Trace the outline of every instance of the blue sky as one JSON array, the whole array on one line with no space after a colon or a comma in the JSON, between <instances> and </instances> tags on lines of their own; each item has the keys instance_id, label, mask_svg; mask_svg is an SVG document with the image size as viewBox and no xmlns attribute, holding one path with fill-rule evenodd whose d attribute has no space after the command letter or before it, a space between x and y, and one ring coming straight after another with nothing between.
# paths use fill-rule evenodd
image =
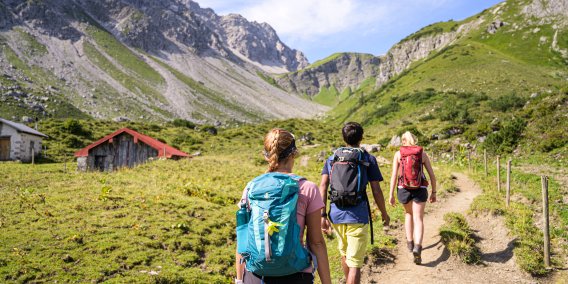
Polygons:
<instances>
[{"instance_id":1,"label":"blue sky","mask_svg":"<svg viewBox=\"0 0 568 284\"><path fill-rule=\"evenodd\" d=\"M268 23L275 29L283 42L289 46L304 52L310 62L324 58L336 52L360 52L378 55L386 53L389 48L408 35L431 23L453 19L460 20L478 13L502 1L495 0L338 0L194 0L202 6L214 9L219 14L238 13L253 21Z\"/></svg>"}]
</instances>

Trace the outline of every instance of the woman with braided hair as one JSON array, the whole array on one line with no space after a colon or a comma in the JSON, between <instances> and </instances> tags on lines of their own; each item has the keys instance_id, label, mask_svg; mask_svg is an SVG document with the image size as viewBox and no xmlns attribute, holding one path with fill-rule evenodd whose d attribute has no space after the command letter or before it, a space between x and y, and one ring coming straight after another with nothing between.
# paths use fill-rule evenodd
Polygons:
<instances>
[{"instance_id":1,"label":"woman with braided hair","mask_svg":"<svg viewBox=\"0 0 568 284\"><path fill-rule=\"evenodd\" d=\"M269 228L265 235L261 234L260 238L249 230L247 236L248 240L246 252L239 254L240 247L237 248L236 261L236 278L235 283L258 284L263 283L269 284L278 283L313 283L316 270L322 284L330 284L331 280L326 245L321 229L320 211L324 204L316 184L293 174L293 168L295 159L298 155L294 136L286 130L275 128L266 134L264 141L264 157L268 164L268 168L266 173L254 179L245 189L239 207L249 206L249 211L253 213L250 222L255 220L254 214L255 208L250 208L256 206L255 193L259 191L258 184L262 184L261 179L276 176L281 180L293 179L292 184L297 190L295 195L290 195L292 199L298 197L295 206L295 217L290 222L300 230L290 230L294 232L292 242L285 245L270 243L285 238L277 234L284 234L287 226L273 221L285 214L273 213L277 216L268 213L272 208L264 210L266 225L262 223L258 225L246 224L249 228L256 226L257 231ZM283 265L277 264L278 267L285 266L294 261L298 262L305 250L307 256L301 264L280 274L275 270L270 272L267 267L279 261L279 255L274 251L280 248L290 246L293 241L302 247L293 250L291 260L287 259ZM271 199L272 195L280 197L283 193L276 191L292 191L287 187L274 187L267 190L273 192L263 192L260 203ZM257 246L262 245L267 240L267 245L257 251ZM259 189L267 191L266 187ZM258 263L262 265L254 266ZM252 237L255 241L251 241Z\"/></svg>"}]
</instances>

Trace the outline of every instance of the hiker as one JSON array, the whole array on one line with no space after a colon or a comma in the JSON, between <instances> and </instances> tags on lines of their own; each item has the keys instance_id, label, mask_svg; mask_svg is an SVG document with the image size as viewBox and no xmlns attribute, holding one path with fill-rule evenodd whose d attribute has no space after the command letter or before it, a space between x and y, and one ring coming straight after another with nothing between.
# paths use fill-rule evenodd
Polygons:
<instances>
[{"instance_id":1,"label":"hiker","mask_svg":"<svg viewBox=\"0 0 568 284\"><path fill-rule=\"evenodd\" d=\"M399 202L403 205L405 212L405 230L408 250L412 253L416 264L421 264L422 241L424 232L424 226L423 221L425 206L428 199L428 182L423 172L424 166L428 173L431 183L432 190L429 199L430 203L436 202L436 178L431 165L428 155L423 151L422 147L416 145L418 141L414 135L407 131L402 136L400 150L395 153L393 161L389 201L393 207L395 204L394 191L396 186L398 188L397 195Z\"/></svg>"},{"instance_id":2,"label":"hiker","mask_svg":"<svg viewBox=\"0 0 568 284\"><path fill-rule=\"evenodd\" d=\"M237 213L237 243L236 264L237 276L235 283L255 284L292 283L313 283L316 269L322 284L331 284L330 272L326 244L321 230L320 211L324 204L316 184L292 173L295 159L298 154L294 136L288 131L276 128L271 130L264 138L264 156L268 164L268 172L257 177L250 182L245 189Z\"/></svg>"},{"instance_id":3,"label":"hiker","mask_svg":"<svg viewBox=\"0 0 568 284\"><path fill-rule=\"evenodd\" d=\"M321 173L321 181L319 189L325 203L327 203L328 185L329 189L330 208L328 214L325 205L321 212L322 229L327 232L330 228L330 221L338 240L338 246L341 256L341 263L347 284L360 283L361 269L364 263L369 232L371 233L371 242L373 242L372 227L372 220L369 201L366 191L367 184L370 183L375 202L380 210L384 226L389 226L390 219L386 211L384 197L379 184L383 179L375 157L359 147L363 137L363 129L361 125L355 122L348 122L343 126L342 133L346 147L339 148L326 160Z\"/></svg>"}]
</instances>

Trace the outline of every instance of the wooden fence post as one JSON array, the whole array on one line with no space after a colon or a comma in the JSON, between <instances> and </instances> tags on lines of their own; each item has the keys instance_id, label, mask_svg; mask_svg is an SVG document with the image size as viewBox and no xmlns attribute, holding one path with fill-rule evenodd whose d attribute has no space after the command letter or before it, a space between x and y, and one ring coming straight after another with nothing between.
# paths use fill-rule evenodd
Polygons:
<instances>
[{"instance_id":1,"label":"wooden fence post","mask_svg":"<svg viewBox=\"0 0 568 284\"><path fill-rule=\"evenodd\" d=\"M32 148L31 151L32 160L30 161L32 161L32 165L35 165L35 149Z\"/></svg>"},{"instance_id":2,"label":"wooden fence post","mask_svg":"<svg viewBox=\"0 0 568 284\"><path fill-rule=\"evenodd\" d=\"M484 163L485 175L487 178L488 174L487 159L487 151L488 150L484 149Z\"/></svg>"},{"instance_id":3,"label":"wooden fence post","mask_svg":"<svg viewBox=\"0 0 568 284\"><path fill-rule=\"evenodd\" d=\"M550 246L549 223L549 219L548 186L548 176L541 176L542 190L543 205L544 233L544 257L545 267L550 267Z\"/></svg>"},{"instance_id":4,"label":"wooden fence post","mask_svg":"<svg viewBox=\"0 0 568 284\"><path fill-rule=\"evenodd\" d=\"M510 203L510 184L511 166L511 162L510 158L507 162L507 175L506 192L506 206L509 207Z\"/></svg>"},{"instance_id":5,"label":"wooden fence post","mask_svg":"<svg viewBox=\"0 0 568 284\"><path fill-rule=\"evenodd\" d=\"M500 181L500 156L497 156L497 187L499 193L500 191L501 186Z\"/></svg>"}]
</instances>

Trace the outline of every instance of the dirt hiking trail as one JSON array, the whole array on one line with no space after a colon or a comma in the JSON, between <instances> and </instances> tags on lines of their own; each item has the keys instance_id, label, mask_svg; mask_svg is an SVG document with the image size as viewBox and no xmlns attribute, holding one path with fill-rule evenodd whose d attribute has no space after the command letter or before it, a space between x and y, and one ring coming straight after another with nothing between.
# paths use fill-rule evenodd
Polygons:
<instances>
[{"instance_id":1,"label":"dirt hiking trail","mask_svg":"<svg viewBox=\"0 0 568 284\"><path fill-rule=\"evenodd\" d=\"M466 213L475 197L482 193L481 189L465 175L460 173L454 173L456 186L461 190L453 195L447 195L442 199L433 204L428 203L424 220L425 226L422 257L422 265L414 264L411 253L407 251L403 224L388 233L397 235L398 245L394 255L394 263L377 266L373 265L364 266L361 283L503 283L537 283L539 282L517 268L514 262L513 251L513 238L507 235L507 231L501 217L487 216L466 216L470 225L480 240L477 244L482 253L482 265L466 265L456 258L452 257L440 240L439 229L444 222L443 215L450 212Z\"/></svg>"}]
</instances>

